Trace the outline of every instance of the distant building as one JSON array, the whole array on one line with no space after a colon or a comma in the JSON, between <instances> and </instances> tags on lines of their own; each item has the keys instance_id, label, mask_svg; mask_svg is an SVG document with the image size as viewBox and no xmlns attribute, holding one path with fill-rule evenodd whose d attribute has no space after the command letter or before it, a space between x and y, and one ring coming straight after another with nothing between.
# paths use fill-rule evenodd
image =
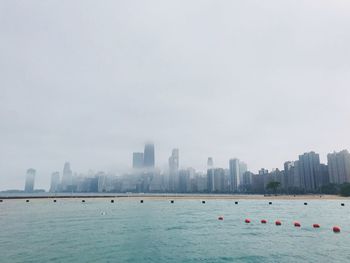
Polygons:
<instances>
[{"instance_id":1,"label":"distant building","mask_svg":"<svg viewBox=\"0 0 350 263\"><path fill-rule=\"evenodd\" d=\"M259 176L260 175L264 175L269 173L268 169L262 168L258 171Z\"/></svg>"},{"instance_id":2,"label":"distant building","mask_svg":"<svg viewBox=\"0 0 350 263\"><path fill-rule=\"evenodd\" d=\"M260 174L264 177L264 188L266 189L267 186L269 182L279 182L280 184L279 188L282 188L282 183L284 175L284 171L280 171L279 169L272 169L272 171L268 173L264 173Z\"/></svg>"},{"instance_id":3,"label":"distant building","mask_svg":"<svg viewBox=\"0 0 350 263\"><path fill-rule=\"evenodd\" d=\"M149 143L145 145L144 152L144 167L149 168L154 168L155 166L155 153L154 144L150 143Z\"/></svg>"},{"instance_id":4,"label":"distant building","mask_svg":"<svg viewBox=\"0 0 350 263\"><path fill-rule=\"evenodd\" d=\"M282 186L287 192L292 191L292 193L296 189L303 189L301 186L301 182L299 165L299 161L288 161L284 163L284 177L282 181Z\"/></svg>"},{"instance_id":5,"label":"distant building","mask_svg":"<svg viewBox=\"0 0 350 263\"><path fill-rule=\"evenodd\" d=\"M243 179L241 183L241 190L244 192L250 192L252 189L253 178L254 174L248 171L246 171L243 175Z\"/></svg>"},{"instance_id":6,"label":"distant building","mask_svg":"<svg viewBox=\"0 0 350 263\"><path fill-rule=\"evenodd\" d=\"M36 170L31 168L29 170L28 168L26 175L25 186L24 191L28 193L33 192L34 190L34 186Z\"/></svg>"},{"instance_id":7,"label":"distant building","mask_svg":"<svg viewBox=\"0 0 350 263\"><path fill-rule=\"evenodd\" d=\"M62 177L61 188L62 191L70 191L72 190L73 182L73 175L72 171L70 167L70 163L68 162L67 161L64 165Z\"/></svg>"},{"instance_id":8,"label":"distant building","mask_svg":"<svg viewBox=\"0 0 350 263\"><path fill-rule=\"evenodd\" d=\"M225 192L226 191L225 182L225 170L222 168L217 168L215 169L214 170L214 187L213 185L214 192L221 193Z\"/></svg>"},{"instance_id":9,"label":"distant building","mask_svg":"<svg viewBox=\"0 0 350 263\"><path fill-rule=\"evenodd\" d=\"M161 172L157 169L152 172L151 179L149 186L149 191L154 192L165 192L165 178L164 174L160 173Z\"/></svg>"},{"instance_id":10,"label":"distant building","mask_svg":"<svg viewBox=\"0 0 350 263\"><path fill-rule=\"evenodd\" d=\"M134 169L138 169L143 167L144 163L144 153L140 152L134 152L133 155L133 161L132 166Z\"/></svg>"},{"instance_id":11,"label":"distant building","mask_svg":"<svg viewBox=\"0 0 350 263\"><path fill-rule=\"evenodd\" d=\"M104 172L100 172L96 175L98 178L98 192L115 192L117 187L118 178L116 176L108 175L107 176Z\"/></svg>"},{"instance_id":12,"label":"distant building","mask_svg":"<svg viewBox=\"0 0 350 263\"><path fill-rule=\"evenodd\" d=\"M331 153L327 155L328 165L329 177L330 183L339 184L345 183L346 182L350 182L350 154L347 150L343 150L343 151Z\"/></svg>"},{"instance_id":13,"label":"distant building","mask_svg":"<svg viewBox=\"0 0 350 263\"><path fill-rule=\"evenodd\" d=\"M180 170L179 173L179 189L178 191L182 193L186 193L190 192L191 188L191 183L190 178L191 172L188 168L187 170Z\"/></svg>"},{"instance_id":14,"label":"distant building","mask_svg":"<svg viewBox=\"0 0 350 263\"><path fill-rule=\"evenodd\" d=\"M258 173L260 174L253 174L252 177L252 181L251 188L252 192L257 193L263 193L265 192L264 183L264 174L262 173Z\"/></svg>"},{"instance_id":15,"label":"distant building","mask_svg":"<svg viewBox=\"0 0 350 263\"><path fill-rule=\"evenodd\" d=\"M283 187L285 189L291 188L289 187L293 186L293 177L292 170L294 167L294 162L288 161L287 160L284 164L284 170L285 174L284 178Z\"/></svg>"},{"instance_id":16,"label":"distant building","mask_svg":"<svg viewBox=\"0 0 350 263\"><path fill-rule=\"evenodd\" d=\"M192 192L199 192L197 193L206 192L207 190L207 177L204 175L198 173L196 174L195 174L192 182L193 182L192 188Z\"/></svg>"},{"instance_id":17,"label":"distant building","mask_svg":"<svg viewBox=\"0 0 350 263\"><path fill-rule=\"evenodd\" d=\"M321 187L321 186L329 184L330 182L328 167L328 165L322 164L320 164L320 180L319 178L318 183L319 185L317 186Z\"/></svg>"},{"instance_id":18,"label":"distant building","mask_svg":"<svg viewBox=\"0 0 350 263\"><path fill-rule=\"evenodd\" d=\"M179 150L177 149L173 149L172 152L171 156L169 158L169 191L171 192L175 192L179 190L179 170L178 172L179 166Z\"/></svg>"},{"instance_id":19,"label":"distant building","mask_svg":"<svg viewBox=\"0 0 350 263\"><path fill-rule=\"evenodd\" d=\"M320 160L319 155L314 152L310 152L308 153L304 153L303 155L299 155L299 170L301 182L301 188L306 190L307 191L314 191L319 188L320 182Z\"/></svg>"},{"instance_id":20,"label":"distant building","mask_svg":"<svg viewBox=\"0 0 350 263\"><path fill-rule=\"evenodd\" d=\"M243 176L246 171L247 173L248 167L247 169L247 164L243 162L239 161L239 181L238 188L240 191L243 185Z\"/></svg>"},{"instance_id":21,"label":"distant building","mask_svg":"<svg viewBox=\"0 0 350 263\"><path fill-rule=\"evenodd\" d=\"M207 163L207 191L209 192L213 192L215 191L214 184L214 170L213 165L214 165L212 157L209 157Z\"/></svg>"},{"instance_id":22,"label":"distant building","mask_svg":"<svg viewBox=\"0 0 350 263\"><path fill-rule=\"evenodd\" d=\"M229 177L230 191L233 192L237 192L240 184L240 163L239 159L230 159L229 162Z\"/></svg>"},{"instance_id":23,"label":"distant building","mask_svg":"<svg viewBox=\"0 0 350 263\"><path fill-rule=\"evenodd\" d=\"M55 193L60 192L60 176L59 172L55 172L51 174L51 181L50 192L51 192Z\"/></svg>"}]
</instances>

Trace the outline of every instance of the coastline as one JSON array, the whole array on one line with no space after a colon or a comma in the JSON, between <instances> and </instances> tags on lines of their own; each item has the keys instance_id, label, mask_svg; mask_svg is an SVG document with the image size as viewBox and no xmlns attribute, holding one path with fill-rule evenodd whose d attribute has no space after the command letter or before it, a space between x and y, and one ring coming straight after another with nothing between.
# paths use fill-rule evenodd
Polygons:
<instances>
[{"instance_id":1,"label":"coastline","mask_svg":"<svg viewBox=\"0 0 350 263\"><path fill-rule=\"evenodd\" d=\"M255 195L242 195L236 194L232 195L226 194L68 194L62 193L60 194L50 194L30 195L26 194L16 195L7 194L7 195L0 194L0 199L6 200L21 199L75 199L79 198L94 199L110 199L110 198L122 200L132 199L159 200L168 200L172 199L177 200L350 200L350 197L346 197L335 195L318 195L314 194L306 195Z\"/></svg>"}]
</instances>

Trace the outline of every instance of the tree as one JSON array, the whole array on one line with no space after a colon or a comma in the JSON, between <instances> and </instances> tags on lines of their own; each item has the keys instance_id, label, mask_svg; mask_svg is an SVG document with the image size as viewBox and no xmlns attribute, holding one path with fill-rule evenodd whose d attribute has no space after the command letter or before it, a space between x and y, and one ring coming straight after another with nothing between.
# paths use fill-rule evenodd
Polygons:
<instances>
[{"instance_id":1,"label":"tree","mask_svg":"<svg viewBox=\"0 0 350 263\"><path fill-rule=\"evenodd\" d=\"M281 183L277 181L271 181L267 184L266 188L269 189L271 189L276 195L277 190L279 187Z\"/></svg>"},{"instance_id":2,"label":"tree","mask_svg":"<svg viewBox=\"0 0 350 263\"><path fill-rule=\"evenodd\" d=\"M346 196L346 197L350 196L350 183L345 183L341 185L340 190L340 195L342 196Z\"/></svg>"}]
</instances>

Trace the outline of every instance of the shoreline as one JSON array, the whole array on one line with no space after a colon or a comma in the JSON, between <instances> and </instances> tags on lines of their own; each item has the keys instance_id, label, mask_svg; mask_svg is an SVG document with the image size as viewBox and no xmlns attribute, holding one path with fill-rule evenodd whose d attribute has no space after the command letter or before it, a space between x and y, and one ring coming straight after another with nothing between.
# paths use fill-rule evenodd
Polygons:
<instances>
[{"instance_id":1,"label":"shoreline","mask_svg":"<svg viewBox=\"0 0 350 263\"><path fill-rule=\"evenodd\" d=\"M240 195L236 194L232 195L226 194L218 195L220 194L100 194L102 195L94 194L56 194L48 195L0 195L0 199L6 200L27 199L76 199L81 198L92 199L105 199L109 198L122 199L131 199L166 200L174 199L177 200L200 200L204 199L209 200L350 200L350 197L346 197L335 195L318 195L314 194L310 195L253 195Z\"/></svg>"}]
</instances>

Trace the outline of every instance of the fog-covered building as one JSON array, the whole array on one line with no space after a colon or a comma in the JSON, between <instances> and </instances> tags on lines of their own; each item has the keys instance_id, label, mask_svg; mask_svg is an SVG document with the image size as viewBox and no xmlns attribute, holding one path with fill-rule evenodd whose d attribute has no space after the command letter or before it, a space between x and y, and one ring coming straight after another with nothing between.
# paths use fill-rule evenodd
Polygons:
<instances>
[{"instance_id":1,"label":"fog-covered building","mask_svg":"<svg viewBox=\"0 0 350 263\"><path fill-rule=\"evenodd\" d=\"M31 168L27 170L25 184L24 191L28 193L32 192L34 191L34 187L35 179L36 170L32 168Z\"/></svg>"},{"instance_id":2,"label":"fog-covered building","mask_svg":"<svg viewBox=\"0 0 350 263\"><path fill-rule=\"evenodd\" d=\"M60 192L60 176L59 172L53 172L51 175L51 181L50 190L48 191L55 193Z\"/></svg>"}]
</instances>

